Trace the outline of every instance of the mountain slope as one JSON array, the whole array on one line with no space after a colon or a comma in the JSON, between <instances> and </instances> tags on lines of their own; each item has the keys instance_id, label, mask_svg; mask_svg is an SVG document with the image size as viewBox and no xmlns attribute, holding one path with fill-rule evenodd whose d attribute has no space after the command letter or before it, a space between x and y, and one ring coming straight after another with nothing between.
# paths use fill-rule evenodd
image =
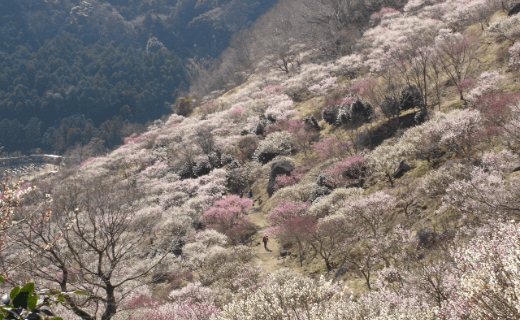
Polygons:
<instances>
[{"instance_id":1,"label":"mountain slope","mask_svg":"<svg viewBox=\"0 0 520 320\"><path fill-rule=\"evenodd\" d=\"M80 220L39 261L51 261L58 275L32 264L24 272L40 279L44 287L67 285L67 290L88 287L92 298L79 296L74 303L92 318L97 309L123 318L218 319L469 319L515 318L517 309L519 204L520 98L516 81L520 64L517 26L519 15L507 16L503 2L484 0L478 2L413 0L400 10L385 7L371 17L371 24L355 42L350 53L328 59L305 46L292 47L297 62L287 71L272 66L273 55L254 62L255 72L243 84L198 106L189 117L173 114L167 120L154 122L144 134L127 136L124 145L103 157L93 158L49 182L41 182L33 200L36 205L48 193L54 196L53 215ZM72 253L86 243L95 246L107 243L112 250L86 250L86 257ZM56 221L53 228L35 228L51 240L63 221ZM27 235L28 242L19 244L20 251L46 243ZM270 234L269 252L256 243L265 232ZM116 312L100 301L108 297L118 298ZM123 251L127 242L120 239L133 239L131 251ZM285 259L278 255L280 246L289 249ZM106 290L106 283L122 283L114 290ZM73 310L62 310L57 311L74 318ZM52 260L59 253L71 260ZM33 228L20 228L30 236ZM62 276L75 271L73 279ZM128 253L117 257L112 252Z\"/></svg>"}]
</instances>

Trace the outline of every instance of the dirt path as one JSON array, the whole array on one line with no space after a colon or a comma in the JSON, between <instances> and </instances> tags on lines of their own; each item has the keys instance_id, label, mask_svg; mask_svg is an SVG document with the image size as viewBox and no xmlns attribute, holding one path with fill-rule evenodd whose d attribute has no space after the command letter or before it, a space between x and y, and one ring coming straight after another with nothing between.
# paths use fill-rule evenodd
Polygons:
<instances>
[{"instance_id":1,"label":"dirt path","mask_svg":"<svg viewBox=\"0 0 520 320\"><path fill-rule=\"evenodd\" d=\"M268 250L264 249L262 241L262 237L265 231L269 226L269 225L263 213L259 210L256 213L254 209L248 216L251 222L255 224L258 228L258 233L254 241L255 242L260 242L260 244L253 247L257 252L256 256L251 263L253 265L259 265L264 271L268 271L273 272L281 268L283 261L282 259L279 259L280 255L280 245L273 236L271 236L267 245Z\"/></svg>"}]
</instances>

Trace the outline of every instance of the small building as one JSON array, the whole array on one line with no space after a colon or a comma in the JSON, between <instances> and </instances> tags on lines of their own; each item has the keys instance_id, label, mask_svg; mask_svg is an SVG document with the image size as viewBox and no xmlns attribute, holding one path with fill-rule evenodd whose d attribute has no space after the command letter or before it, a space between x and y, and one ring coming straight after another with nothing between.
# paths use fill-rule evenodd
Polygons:
<instances>
[{"instance_id":1,"label":"small building","mask_svg":"<svg viewBox=\"0 0 520 320\"><path fill-rule=\"evenodd\" d=\"M30 156L8 157L4 158L0 158L0 166L18 165L25 164L33 162L47 163L55 165L60 165L64 157L58 155L36 154L31 154Z\"/></svg>"}]
</instances>

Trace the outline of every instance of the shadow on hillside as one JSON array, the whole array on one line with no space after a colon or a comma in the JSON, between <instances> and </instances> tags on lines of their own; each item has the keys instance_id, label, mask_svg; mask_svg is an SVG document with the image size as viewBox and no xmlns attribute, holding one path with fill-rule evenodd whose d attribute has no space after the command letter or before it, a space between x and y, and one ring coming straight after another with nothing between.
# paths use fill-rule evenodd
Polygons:
<instances>
[{"instance_id":1,"label":"shadow on hillside","mask_svg":"<svg viewBox=\"0 0 520 320\"><path fill-rule=\"evenodd\" d=\"M403 129L407 129L416 125L417 123L415 119L420 116L420 110L412 113L404 115L399 117L399 120L393 119L387 121L369 130L362 131L358 134L356 138L356 142L360 148L366 147L372 150L381 144L385 140L392 137L399 131L403 132Z\"/></svg>"}]
</instances>

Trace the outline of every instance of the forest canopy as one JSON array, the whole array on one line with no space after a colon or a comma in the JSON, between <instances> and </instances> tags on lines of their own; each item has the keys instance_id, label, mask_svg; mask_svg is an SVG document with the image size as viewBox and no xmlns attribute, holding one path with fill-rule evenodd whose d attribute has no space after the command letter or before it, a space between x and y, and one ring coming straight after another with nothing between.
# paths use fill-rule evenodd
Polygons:
<instances>
[{"instance_id":1,"label":"forest canopy","mask_svg":"<svg viewBox=\"0 0 520 320\"><path fill-rule=\"evenodd\" d=\"M157 119L171 111L166 102L175 100L177 93L186 86L186 75L180 60L174 52L159 46L149 46L148 50L141 52L101 40L95 44L86 46L69 34L63 34L47 42L35 53L20 45L13 53L0 52L0 103L0 111L4 119L0 124L0 131L33 131L31 138L23 134L16 134L17 138L13 140L10 136L0 135L0 144L11 151L30 149L42 142L45 148L61 151L77 142L91 137L80 137L86 134L74 134L79 137L64 144L56 144L57 137L52 137L52 133L60 126L61 120L82 115L90 122L90 126L98 127L106 121L116 117L122 121L127 120L134 123ZM83 125L77 129L84 130Z\"/></svg>"},{"instance_id":2,"label":"forest canopy","mask_svg":"<svg viewBox=\"0 0 520 320\"><path fill-rule=\"evenodd\" d=\"M0 121L0 145L8 152L22 151L26 153L39 147L50 152L62 152L78 144L87 145L93 137L101 141L105 148L111 148L122 143L125 134L138 133L130 127L158 119L171 111L170 106L182 92L186 91L193 74L185 67L189 64L205 65L226 48L233 33L248 26L276 1L270 0L259 2L251 0L201 1L129 0L61 0L51 1L29 0L1 0L0 5ZM114 132L107 132L109 127L114 128Z\"/></svg>"}]
</instances>

